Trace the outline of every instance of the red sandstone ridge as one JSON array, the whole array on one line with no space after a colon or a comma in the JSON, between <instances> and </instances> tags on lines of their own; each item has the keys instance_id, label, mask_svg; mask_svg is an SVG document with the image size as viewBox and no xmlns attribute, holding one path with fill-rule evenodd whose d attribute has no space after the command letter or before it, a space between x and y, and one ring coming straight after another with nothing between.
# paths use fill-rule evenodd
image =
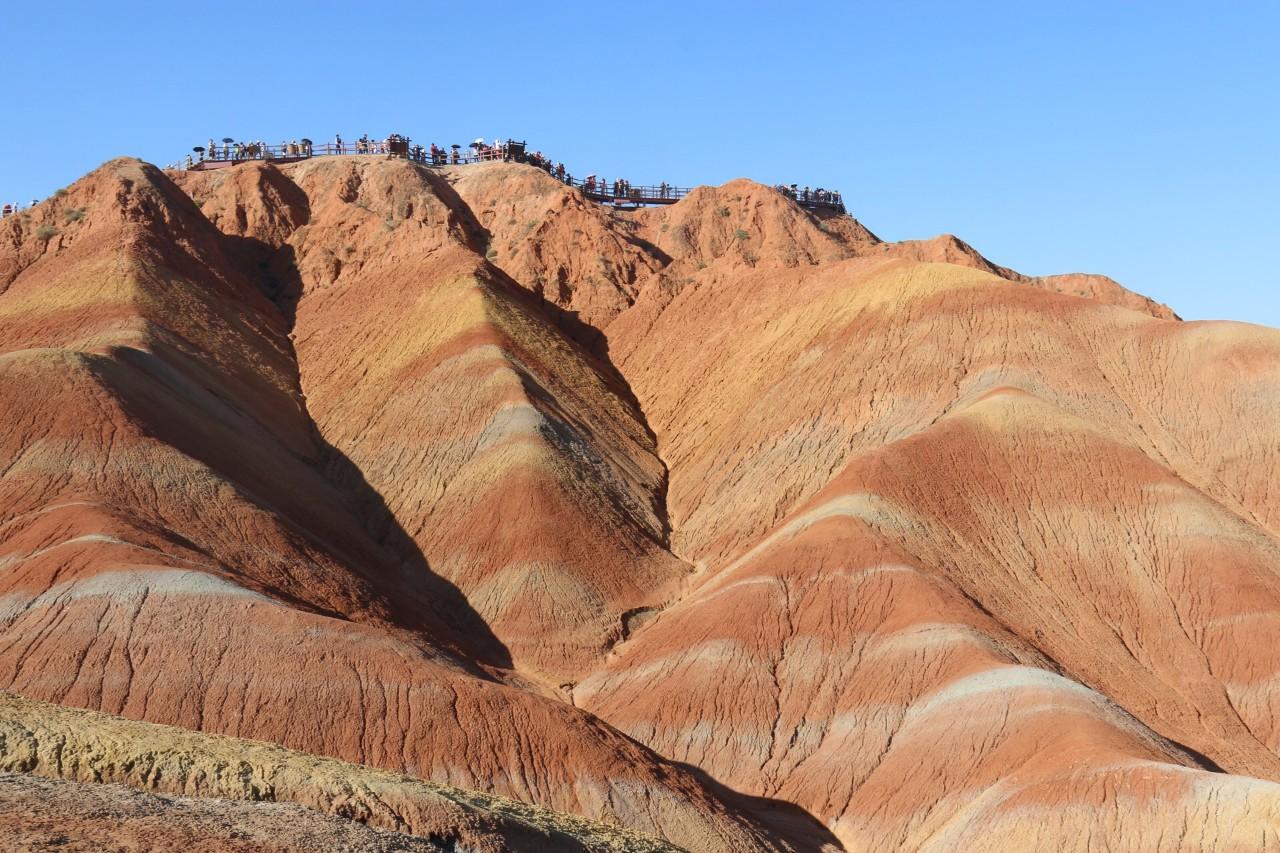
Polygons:
<instances>
[{"instance_id":1,"label":"red sandstone ridge","mask_svg":"<svg viewBox=\"0 0 1280 853\"><path fill-rule=\"evenodd\" d=\"M34 833L59 815L87 847L102 842L104 812L123 823L121 845L171 826L167 843L236 849L228 821L263 843L429 848L441 838L486 849L533 849L552 832L561 848L717 850L1239 849L1280 846L1280 717L1269 637L1280 630L1280 332L1236 323L1179 323L1169 310L1100 276L1029 277L992 263L956 237L886 244L852 218L813 214L750 180L700 188L670 208L608 211L530 166L495 164L437 169L367 155L166 175L135 160L116 160L0 228L0 688L14 694L0 746L1 793Z\"/></svg>"}]
</instances>

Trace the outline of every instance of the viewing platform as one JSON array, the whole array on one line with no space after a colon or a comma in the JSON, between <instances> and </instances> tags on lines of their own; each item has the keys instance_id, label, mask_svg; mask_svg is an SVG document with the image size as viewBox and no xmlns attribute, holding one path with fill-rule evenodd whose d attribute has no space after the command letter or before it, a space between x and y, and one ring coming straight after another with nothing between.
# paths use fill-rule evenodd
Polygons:
<instances>
[{"instance_id":1,"label":"viewing platform","mask_svg":"<svg viewBox=\"0 0 1280 853\"><path fill-rule=\"evenodd\" d=\"M309 141L271 145L259 143L225 143L207 150L203 147L196 148L199 159L188 158L184 168L191 171L206 171L227 168L249 161L264 161L280 164L294 163L320 156L359 155L394 157L432 167L458 166L492 162L511 162L528 164L543 169L560 182L579 189L589 200L623 209L674 204L688 195L693 189L666 184L637 186L624 181L606 182L589 175L586 179L575 179L564 171L563 165L553 166L547 158L529 153L524 142L509 141L499 147L453 145L448 149L410 145L410 139L394 136L385 140L366 140L315 144ZM839 192L778 185L774 188L803 208L843 214L846 210Z\"/></svg>"}]
</instances>

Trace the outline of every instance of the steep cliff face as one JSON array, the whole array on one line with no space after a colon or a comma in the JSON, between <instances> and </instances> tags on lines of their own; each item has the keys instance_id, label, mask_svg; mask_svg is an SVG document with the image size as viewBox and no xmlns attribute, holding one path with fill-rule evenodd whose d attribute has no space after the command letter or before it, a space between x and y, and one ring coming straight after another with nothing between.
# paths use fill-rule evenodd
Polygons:
<instances>
[{"instance_id":1,"label":"steep cliff face","mask_svg":"<svg viewBox=\"0 0 1280 853\"><path fill-rule=\"evenodd\" d=\"M1278 671L1267 639L1280 628L1280 332L1239 324L1191 322L1101 276L1029 277L995 264L955 237L886 244L851 217L819 216L748 180L699 189L669 208L608 211L531 167L497 164L435 170L370 156L165 175L135 160L114 161L0 231L0 688L22 696L205 733L262 740L297 752L336 758L624 826L691 850L806 849L1215 848L1280 843ZM287 773L296 804L332 812L329 764ZM64 717L69 756L105 748L74 733L90 718ZM179 738L167 754L179 763L212 746ZM101 776L166 794L193 792L124 776ZM471 816L433 811L428 835Z\"/></svg>"}]
</instances>

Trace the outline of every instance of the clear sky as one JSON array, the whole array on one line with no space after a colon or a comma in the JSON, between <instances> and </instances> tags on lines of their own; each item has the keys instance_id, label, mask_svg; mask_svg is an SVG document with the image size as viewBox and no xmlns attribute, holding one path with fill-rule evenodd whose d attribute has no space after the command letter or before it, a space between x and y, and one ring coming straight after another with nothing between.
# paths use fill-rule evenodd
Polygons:
<instances>
[{"instance_id":1,"label":"clear sky","mask_svg":"<svg viewBox=\"0 0 1280 853\"><path fill-rule=\"evenodd\" d=\"M113 156L130 154L164 165L212 136L268 140L404 133L421 142L464 143L479 135L524 138L581 175L590 171L639 183L716 184L738 176L842 189L852 213L885 240L956 233L994 261L1030 274L1099 271L1170 305L1187 319L1226 318L1280 324L1280 2L1082 2L637 2L632 3L350 2L107 3L66 0L59 4L0 3L0 201L41 198Z\"/></svg>"}]
</instances>

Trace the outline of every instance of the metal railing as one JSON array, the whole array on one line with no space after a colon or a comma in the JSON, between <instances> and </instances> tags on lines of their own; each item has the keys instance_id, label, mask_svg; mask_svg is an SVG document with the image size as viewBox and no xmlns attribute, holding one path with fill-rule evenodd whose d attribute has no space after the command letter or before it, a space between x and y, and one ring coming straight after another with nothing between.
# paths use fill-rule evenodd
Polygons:
<instances>
[{"instance_id":1,"label":"metal railing","mask_svg":"<svg viewBox=\"0 0 1280 853\"><path fill-rule=\"evenodd\" d=\"M0 206L0 219L15 215L24 210L35 206L39 201L34 200L28 205L24 206L17 202L5 203Z\"/></svg>"},{"instance_id":2,"label":"metal railing","mask_svg":"<svg viewBox=\"0 0 1280 853\"><path fill-rule=\"evenodd\" d=\"M569 180L565 182L582 190L585 195L593 200L620 204L633 203L673 203L683 198L691 192L691 188L662 184L655 186L637 186L621 182L607 182L588 179L586 180Z\"/></svg>"},{"instance_id":3,"label":"metal railing","mask_svg":"<svg viewBox=\"0 0 1280 853\"><path fill-rule=\"evenodd\" d=\"M841 194L836 191L830 191L822 189L810 190L809 188L799 189L779 184L775 189L801 206L813 208L828 208L844 214L845 210Z\"/></svg>"},{"instance_id":4,"label":"metal railing","mask_svg":"<svg viewBox=\"0 0 1280 853\"><path fill-rule=\"evenodd\" d=\"M618 206L673 203L687 196L692 189L665 184L636 186L624 181L602 181L591 176L577 181L558 164L554 166L549 160L527 152L524 143L494 146L451 146L447 149L412 144L410 138L394 136L384 140L335 141L316 144L308 141L270 145L263 143L226 143L198 152L198 157L186 156L186 169L204 169L254 160L293 162L318 156L351 155L395 156L428 166L451 166L506 161L527 163L543 169L561 182L579 189L591 200ZM802 207L844 213L845 209L840 192L778 185L775 189Z\"/></svg>"},{"instance_id":5,"label":"metal railing","mask_svg":"<svg viewBox=\"0 0 1280 853\"><path fill-rule=\"evenodd\" d=\"M455 148L431 150L422 146L409 144L411 140L404 139L396 141L357 140L353 142L301 143L284 143L277 145L258 143L242 143L218 145L200 152L197 157L187 156L184 168L193 168L205 163L232 163L256 160L278 160L293 161L319 156L342 155L365 155L398 156L416 162L437 166L470 164L500 161L509 159L505 152L496 148L470 149Z\"/></svg>"}]
</instances>

